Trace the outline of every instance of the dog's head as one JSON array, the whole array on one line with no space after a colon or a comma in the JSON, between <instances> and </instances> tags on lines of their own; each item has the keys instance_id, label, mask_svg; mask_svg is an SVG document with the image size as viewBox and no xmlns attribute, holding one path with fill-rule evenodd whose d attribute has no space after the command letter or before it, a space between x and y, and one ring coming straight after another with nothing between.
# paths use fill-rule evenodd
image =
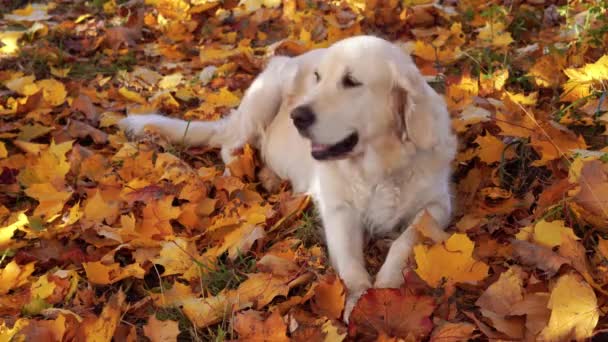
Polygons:
<instances>
[{"instance_id":1,"label":"dog's head","mask_svg":"<svg viewBox=\"0 0 608 342\"><path fill-rule=\"evenodd\" d=\"M391 136L404 143L410 143L419 149L430 149L437 145L442 134L449 135L449 118L442 98L427 84L410 57L395 45L382 39L370 36L357 36L340 41L329 48L319 61L314 70L297 78L306 78L310 85L291 113L291 117L300 134L311 141L312 155L316 160L339 159L344 158L364 152L367 145L381 137Z\"/></svg>"}]
</instances>

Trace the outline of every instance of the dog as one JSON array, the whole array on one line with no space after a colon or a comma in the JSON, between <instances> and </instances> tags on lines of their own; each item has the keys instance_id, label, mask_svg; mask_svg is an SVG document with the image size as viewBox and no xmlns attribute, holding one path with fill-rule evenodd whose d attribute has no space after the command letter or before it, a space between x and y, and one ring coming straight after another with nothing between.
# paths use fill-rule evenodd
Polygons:
<instances>
[{"instance_id":1,"label":"dog","mask_svg":"<svg viewBox=\"0 0 608 342\"><path fill-rule=\"evenodd\" d=\"M187 121L155 115L131 115L120 121L119 126L131 135L141 136L146 126L154 126L172 142L220 147L223 161L227 163L233 158L233 151L248 143L259 149L266 165L280 177L290 180L294 191L310 193L319 210L331 263L349 291L343 316L346 320L359 297L369 288L397 288L405 281L402 272L418 238L414 225L427 211L442 228L449 223L452 206L450 196L450 167L456 151L457 141L451 129L450 118L443 98L428 85L409 55L390 42L373 36L354 36L340 41L325 49L313 50L296 57L274 56L244 94L240 106L225 118L215 122ZM387 235L395 232L399 235L392 243L385 261L373 281L366 269L364 258L364 235L374 236Z\"/></svg>"}]
</instances>

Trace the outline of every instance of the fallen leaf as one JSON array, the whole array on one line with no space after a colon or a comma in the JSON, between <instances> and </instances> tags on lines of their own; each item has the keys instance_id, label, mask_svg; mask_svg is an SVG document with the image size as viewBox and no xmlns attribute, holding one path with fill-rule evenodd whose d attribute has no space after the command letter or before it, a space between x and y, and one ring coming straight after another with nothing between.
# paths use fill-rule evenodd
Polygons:
<instances>
[{"instance_id":1,"label":"fallen leaf","mask_svg":"<svg viewBox=\"0 0 608 342\"><path fill-rule=\"evenodd\" d=\"M144 335L149 338L151 342L163 342L176 341L178 336L180 332L178 322L170 320L166 320L162 321L157 319L155 315L151 315L148 320L147 324L143 326Z\"/></svg>"},{"instance_id":2,"label":"fallen leaf","mask_svg":"<svg viewBox=\"0 0 608 342\"><path fill-rule=\"evenodd\" d=\"M105 306L104 306L99 318L83 322L82 326L83 336L81 336L89 341L99 342L111 340L118 325L122 313L125 294L120 289L116 294L112 295Z\"/></svg>"},{"instance_id":3,"label":"fallen leaf","mask_svg":"<svg viewBox=\"0 0 608 342\"><path fill-rule=\"evenodd\" d=\"M334 275L329 275L322 278L321 279L315 288L312 304L313 311L320 315L333 319L338 319L341 317L345 302L346 292L342 281Z\"/></svg>"},{"instance_id":4,"label":"fallen leaf","mask_svg":"<svg viewBox=\"0 0 608 342\"><path fill-rule=\"evenodd\" d=\"M475 329L475 326L469 323L457 323L445 322L434 329L430 339L431 342L457 342L469 340L473 337L473 333Z\"/></svg>"},{"instance_id":5,"label":"fallen leaf","mask_svg":"<svg viewBox=\"0 0 608 342\"><path fill-rule=\"evenodd\" d=\"M279 313L275 311L275 312L265 319L263 319L260 313L255 311L250 310L238 314L235 318L235 324L234 329L239 335L239 340L246 341L275 341L279 342L284 341L290 341L286 334L287 328Z\"/></svg>"},{"instance_id":6,"label":"fallen leaf","mask_svg":"<svg viewBox=\"0 0 608 342\"><path fill-rule=\"evenodd\" d=\"M474 282L484 279L487 275L488 267L485 263L473 259L472 256L474 245L465 234L456 233L443 243L429 247L422 245L418 245L414 247L414 254L417 266L416 273L431 286L438 287L445 284L447 295L450 295L454 289L454 285L459 282Z\"/></svg>"},{"instance_id":7,"label":"fallen leaf","mask_svg":"<svg viewBox=\"0 0 608 342\"><path fill-rule=\"evenodd\" d=\"M537 245L529 242L513 239L511 243L513 247L513 256L518 259L524 265L537 267L545 272L549 278L550 277L556 274L562 265L570 263L569 260L552 251L552 250L546 247Z\"/></svg>"},{"instance_id":8,"label":"fallen leaf","mask_svg":"<svg viewBox=\"0 0 608 342\"><path fill-rule=\"evenodd\" d=\"M374 337L381 332L388 336L405 337L411 337L415 339L422 339L432 331L432 324L430 317L435 308L434 300L430 297L418 296L403 293L397 289L370 289L360 298L352 312L349 321L349 335L353 337Z\"/></svg>"},{"instance_id":9,"label":"fallen leaf","mask_svg":"<svg viewBox=\"0 0 608 342\"><path fill-rule=\"evenodd\" d=\"M573 339L580 340L589 338L593 335L593 331L599 320L599 312L597 304L597 299L593 290L585 281L575 274L570 273L562 276L558 279L556 284L551 293L548 306L551 310L551 315L548 326L541 333L540 338L546 340L568 340ZM571 295L576 292L576 296Z\"/></svg>"}]
</instances>

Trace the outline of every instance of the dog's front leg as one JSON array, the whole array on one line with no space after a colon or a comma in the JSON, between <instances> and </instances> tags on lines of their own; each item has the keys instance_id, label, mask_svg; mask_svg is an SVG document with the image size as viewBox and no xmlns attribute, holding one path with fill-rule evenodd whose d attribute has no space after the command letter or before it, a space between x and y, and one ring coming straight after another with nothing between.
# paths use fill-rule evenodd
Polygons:
<instances>
[{"instance_id":1,"label":"dog's front leg","mask_svg":"<svg viewBox=\"0 0 608 342\"><path fill-rule=\"evenodd\" d=\"M374 285L375 288L397 288L401 286L404 281L403 270L409 257L412 253L413 247L418 241L418 233L413 226L418 222L427 209L429 213L439 224L443 229L449 220L450 210L450 204L434 202L427 206L418 213L410 226L392 243L385 261L377 275Z\"/></svg>"},{"instance_id":2,"label":"dog's front leg","mask_svg":"<svg viewBox=\"0 0 608 342\"><path fill-rule=\"evenodd\" d=\"M344 282L348 290L348 295L344 311L344 319L346 322L358 299L364 291L371 287L371 280L369 274L365 268L365 264L363 251L364 235L363 227L359 216L356 212L347 206L328 208L320 207L324 226L326 240L330 258L333 266Z\"/></svg>"}]
</instances>

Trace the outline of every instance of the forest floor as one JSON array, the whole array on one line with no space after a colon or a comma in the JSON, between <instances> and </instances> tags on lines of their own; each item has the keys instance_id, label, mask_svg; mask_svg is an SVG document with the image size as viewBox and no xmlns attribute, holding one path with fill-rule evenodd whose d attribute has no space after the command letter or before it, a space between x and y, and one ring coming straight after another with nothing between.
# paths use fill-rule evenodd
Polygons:
<instances>
[{"instance_id":1,"label":"forest floor","mask_svg":"<svg viewBox=\"0 0 608 342\"><path fill-rule=\"evenodd\" d=\"M220 341L237 339L253 341L347 341L580 340L596 336L608 328L608 142L606 128L608 120L608 1L507 0L503 1L353 0L340 1L274 0L116 0L29 2L4 0L0 18L0 341L30 340L51 341L170 341L175 340ZM130 142L116 124L128 114L155 111L180 118L216 120L237 106L243 93L271 55L295 55L358 34L374 34L393 41L409 52L431 85L445 96L460 143L453 175L456 210L445 242L425 240L432 221L417 226L424 241L416 247L401 289L370 290L355 307L348 325L341 320L346 292L331 268L319 232L319 220L309 198L292 192L286 181L272 194L262 189L255 172L262 167L254 149L246 146L234 162L223 166L215 149L170 144L151 128L141 140ZM387 250L386 241L371 241L366 255L370 271L377 271ZM227 166L233 176L223 176Z\"/></svg>"}]
</instances>

